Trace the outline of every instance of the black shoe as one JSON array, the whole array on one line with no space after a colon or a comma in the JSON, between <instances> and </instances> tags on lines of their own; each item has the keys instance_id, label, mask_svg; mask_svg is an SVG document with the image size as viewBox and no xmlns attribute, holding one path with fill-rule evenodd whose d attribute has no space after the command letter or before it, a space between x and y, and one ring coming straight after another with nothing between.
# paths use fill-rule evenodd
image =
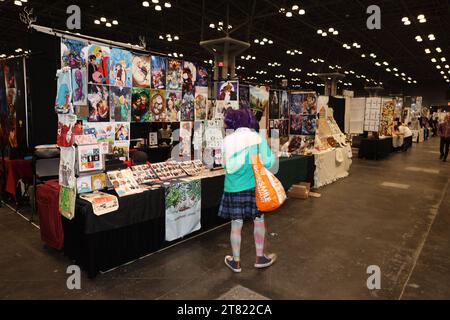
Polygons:
<instances>
[{"instance_id":1,"label":"black shoe","mask_svg":"<svg viewBox=\"0 0 450 320\"><path fill-rule=\"evenodd\" d=\"M441 155L440 158L440 160L443 160L444 156L445 155Z\"/></svg>"}]
</instances>

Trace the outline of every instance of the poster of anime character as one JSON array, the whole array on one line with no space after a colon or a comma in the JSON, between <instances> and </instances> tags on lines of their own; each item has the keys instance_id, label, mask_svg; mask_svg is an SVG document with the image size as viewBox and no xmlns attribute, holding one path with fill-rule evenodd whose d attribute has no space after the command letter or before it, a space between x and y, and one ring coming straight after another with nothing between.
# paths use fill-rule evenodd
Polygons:
<instances>
[{"instance_id":1,"label":"poster of anime character","mask_svg":"<svg viewBox=\"0 0 450 320\"><path fill-rule=\"evenodd\" d=\"M100 85L88 84L88 97L89 111L89 115L88 122L110 122L109 93L109 87Z\"/></svg>"},{"instance_id":2,"label":"poster of anime character","mask_svg":"<svg viewBox=\"0 0 450 320\"><path fill-rule=\"evenodd\" d=\"M269 104L269 88L266 86L250 86L250 108L255 112L263 112L268 108Z\"/></svg>"},{"instance_id":3,"label":"poster of anime character","mask_svg":"<svg viewBox=\"0 0 450 320\"><path fill-rule=\"evenodd\" d=\"M191 62L185 61L184 60L183 67L183 72L182 74L183 84L191 84L192 86L196 86L197 72L197 68L195 64Z\"/></svg>"},{"instance_id":4,"label":"poster of anime character","mask_svg":"<svg viewBox=\"0 0 450 320\"><path fill-rule=\"evenodd\" d=\"M281 111L280 109L281 114L281 118L285 119L289 119L289 96L287 91L282 91L281 96L281 106L280 104Z\"/></svg>"},{"instance_id":5,"label":"poster of anime character","mask_svg":"<svg viewBox=\"0 0 450 320\"><path fill-rule=\"evenodd\" d=\"M196 87L195 92L195 120L197 121L206 120L207 118L207 108L208 92L208 88L206 87Z\"/></svg>"},{"instance_id":6,"label":"poster of anime character","mask_svg":"<svg viewBox=\"0 0 450 320\"><path fill-rule=\"evenodd\" d=\"M197 65L197 71L196 86L201 87L208 87L208 75L209 73L207 68L203 66L199 65Z\"/></svg>"},{"instance_id":7,"label":"poster of anime character","mask_svg":"<svg viewBox=\"0 0 450 320\"><path fill-rule=\"evenodd\" d=\"M279 119L280 117L280 101L281 95L280 91L275 90L271 90L270 92L269 99L269 118L272 119Z\"/></svg>"},{"instance_id":8,"label":"poster of anime character","mask_svg":"<svg viewBox=\"0 0 450 320\"><path fill-rule=\"evenodd\" d=\"M132 86L138 88L150 88L151 84L151 76L152 74L150 60L150 55L133 55L132 68Z\"/></svg>"},{"instance_id":9,"label":"poster of anime character","mask_svg":"<svg viewBox=\"0 0 450 320\"><path fill-rule=\"evenodd\" d=\"M88 45L85 42L77 40L67 39L61 39L61 68L68 67L78 69L86 66L86 57L85 55L87 51L83 49Z\"/></svg>"},{"instance_id":10,"label":"poster of anime character","mask_svg":"<svg viewBox=\"0 0 450 320\"><path fill-rule=\"evenodd\" d=\"M88 83L97 84L110 85L109 76L110 54L110 48L108 47L96 45L90 45L87 49L88 80Z\"/></svg>"},{"instance_id":11,"label":"poster of anime character","mask_svg":"<svg viewBox=\"0 0 450 320\"><path fill-rule=\"evenodd\" d=\"M317 119L315 115L305 115L303 116L302 131L302 135L313 136L315 135L317 127Z\"/></svg>"},{"instance_id":12,"label":"poster of anime character","mask_svg":"<svg viewBox=\"0 0 450 320\"><path fill-rule=\"evenodd\" d=\"M170 122L179 122L180 120L180 113L182 98L182 92L178 91L167 91L167 96L166 101L168 120Z\"/></svg>"},{"instance_id":13,"label":"poster of anime character","mask_svg":"<svg viewBox=\"0 0 450 320\"><path fill-rule=\"evenodd\" d=\"M195 96L195 93L191 91L186 91L188 92L183 92L183 96L180 109L180 121L194 121Z\"/></svg>"},{"instance_id":14,"label":"poster of anime character","mask_svg":"<svg viewBox=\"0 0 450 320\"><path fill-rule=\"evenodd\" d=\"M87 75L86 68L85 67L81 68L76 68L71 70L72 74L72 97L74 106L78 106L87 105Z\"/></svg>"},{"instance_id":15,"label":"poster of anime character","mask_svg":"<svg viewBox=\"0 0 450 320\"><path fill-rule=\"evenodd\" d=\"M115 141L126 141L130 140L130 124L126 122L122 123L116 123L115 126Z\"/></svg>"},{"instance_id":16,"label":"poster of anime character","mask_svg":"<svg viewBox=\"0 0 450 320\"><path fill-rule=\"evenodd\" d=\"M58 147L71 147L74 142L74 137L73 130L76 125L77 121L77 116L72 114L58 114L58 119L57 142Z\"/></svg>"},{"instance_id":17,"label":"poster of anime character","mask_svg":"<svg viewBox=\"0 0 450 320\"><path fill-rule=\"evenodd\" d=\"M211 120L215 119L216 111L216 105L217 101L212 99L208 99L207 102L207 120Z\"/></svg>"},{"instance_id":18,"label":"poster of anime character","mask_svg":"<svg viewBox=\"0 0 450 320\"><path fill-rule=\"evenodd\" d=\"M133 57L131 52L129 51L117 48L112 48L110 52L110 60L109 67L110 65L109 80L111 86L124 87L132 87L132 61Z\"/></svg>"},{"instance_id":19,"label":"poster of anime character","mask_svg":"<svg viewBox=\"0 0 450 320\"><path fill-rule=\"evenodd\" d=\"M306 93L304 94L303 105L303 114L314 115L318 114L317 113L317 97L316 93Z\"/></svg>"},{"instance_id":20,"label":"poster of anime character","mask_svg":"<svg viewBox=\"0 0 450 320\"><path fill-rule=\"evenodd\" d=\"M111 121L120 122L131 122L131 89L123 87L110 87L110 117Z\"/></svg>"},{"instance_id":21,"label":"poster of anime character","mask_svg":"<svg viewBox=\"0 0 450 320\"><path fill-rule=\"evenodd\" d=\"M290 109L290 114L294 114L296 115L303 114L303 110L304 94L298 93L293 93L291 94Z\"/></svg>"},{"instance_id":22,"label":"poster of anime character","mask_svg":"<svg viewBox=\"0 0 450 320\"><path fill-rule=\"evenodd\" d=\"M191 160L191 152L192 138L193 122L180 122L180 140L179 155L182 159L186 159Z\"/></svg>"},{"instance_id":23,"label":"poster of anime character","mask_svg":"<svg viewBox=\"0 0 450 320\"><path fill-rule=\"evenodd\" d=\"M295 114L291 114L290 117L290 135L302 135L303 116L304 115Z\"/></svg>"},{"instance_id":24,"label":"poster of anime character","mask_svg":"<svg viewBox=\"0 0 450 320\"><path fill-rule=\"evenodd\" d=\"M249 87L247 86L240 85L239 88L239 108L242 109L249 109L250 107L250 96Z\"/></svg>"},{"instance_id":25,"label":"poster of anime character","mask_svg":"<svg viewBox=\"0 0 450 320\"><path fill-rule=\"evenodd\" d=\"M182 61L173 59L169 59L167 63L168 67L167 76L167 89L170 90L182 90L183 88L183 74Z\"/></svg>"},{"instance_id":26,"label":"poster of anime character","mask_svg":"<svg viewBox=\"0 0 450 320\"><path fill-rule=\"evenodd\" d=\"M132 106L131 110L132 118L132 122L136 122L140 123L151 122L150 99L150 89L138 88L132 88Z\"/></svg>"},{"instance_id":27,"label":"poster of anime character","mask_svg":"<svg viewBox=\"0 0 450 320\"><path fill-rule=\"evenodd\" d=\"M163 57L157 56L152 56L151 59L151 88L154 89L162 89L162 90L166 89L166 81L167 63L167 59Z\"/></svg>"},{"instance_id":28,"label":"poster of anime character","mask_svg":"<svg viewBox=\"0 0 450 320\"><path fill-rule=\"evenodd\" d=\"M157 122L164 122L168 121L168 118L166 106L166 91L164 90L151 90L151 100L150 105L152 116L152 121Z\"/></svg>"},{"instance_id":29,"label":"poster of anime character","mask_svg":"<svg viewBox=\"0 0 450 320\"><path fill-rule=\"evenodd\" d=\"M72 75L69 70L60 70L57 75L57 95L55 105L55 111L59 114L65 114L72 113L73 109L71 104L72 98L72 80L71 82Z\"/></svg>"}]
</instances>

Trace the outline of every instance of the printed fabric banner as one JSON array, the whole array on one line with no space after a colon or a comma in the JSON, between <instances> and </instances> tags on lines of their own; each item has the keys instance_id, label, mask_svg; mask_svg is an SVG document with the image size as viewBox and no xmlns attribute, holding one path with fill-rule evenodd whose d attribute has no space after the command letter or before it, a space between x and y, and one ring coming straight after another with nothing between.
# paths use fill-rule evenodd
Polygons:
<instances>
[{"instance_id":1,"label":"printed fabric banner","mask_svg":"<svg viewBox=\"0 0 450 320\"><path fill-rule=\"evenodd\" d=\"M178 183L166 188L166 241L174 241L201 229L201 180L196 180L188 183Z\"/></svg>"}]
</instances>

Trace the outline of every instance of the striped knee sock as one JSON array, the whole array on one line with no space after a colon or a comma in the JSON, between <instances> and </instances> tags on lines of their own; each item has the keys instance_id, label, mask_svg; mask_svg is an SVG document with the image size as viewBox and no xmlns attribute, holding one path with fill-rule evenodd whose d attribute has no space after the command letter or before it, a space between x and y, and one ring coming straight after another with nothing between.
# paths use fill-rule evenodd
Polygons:
<instances>
[{"instance_id":1,"label":"striped knee sock","mask_svg":"<svg viewBox=\"0 0 450 320\"><path fill-rule=\"evenodd\" d=\"M266 233L264 217L263 214L260 218L256 218L254 221L254 237L255 241L256 253L257 257L262 257L264 254L265 232Z\"/></svg>"},{"instance_id":2,"label":"striped knee sock","mask_svg":"<svg viewBox=\"0 0 450 320\"><path fill-rule=\"evenodd\" d=\"M243 225L243 220L233 220L231 226L231 233L230 238L233 254L234 260L236 261L240 261L241 238L241 233Z\"/></svg>"}]
</instances>

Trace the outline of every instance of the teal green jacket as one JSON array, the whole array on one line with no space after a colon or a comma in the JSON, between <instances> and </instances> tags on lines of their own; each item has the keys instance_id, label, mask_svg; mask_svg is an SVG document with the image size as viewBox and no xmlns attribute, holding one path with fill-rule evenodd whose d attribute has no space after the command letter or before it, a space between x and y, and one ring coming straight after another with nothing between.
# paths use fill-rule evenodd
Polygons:
<instances>
[{"instance_id":1,"label":"teal green jacket","mask_svg":"<svg viewBox=\"0 0 450 320\"><path fill-rule=\"evenodd\" d=\"M258 152L258 146L262 161L266 168L270 169L274 164L276 159L269 146L267 140L261 137L256 133L249 130L245 130L238 129L229 140L226 136L224 143L224 156L225 162L224 166L226 175L225 176L225 182L224 191L228 193L235 193L255 188L256 184L251 161L252 155L256 155ZM260 145L256 143L255 139L259 139Z\"/></svg>"}]
</instances>

